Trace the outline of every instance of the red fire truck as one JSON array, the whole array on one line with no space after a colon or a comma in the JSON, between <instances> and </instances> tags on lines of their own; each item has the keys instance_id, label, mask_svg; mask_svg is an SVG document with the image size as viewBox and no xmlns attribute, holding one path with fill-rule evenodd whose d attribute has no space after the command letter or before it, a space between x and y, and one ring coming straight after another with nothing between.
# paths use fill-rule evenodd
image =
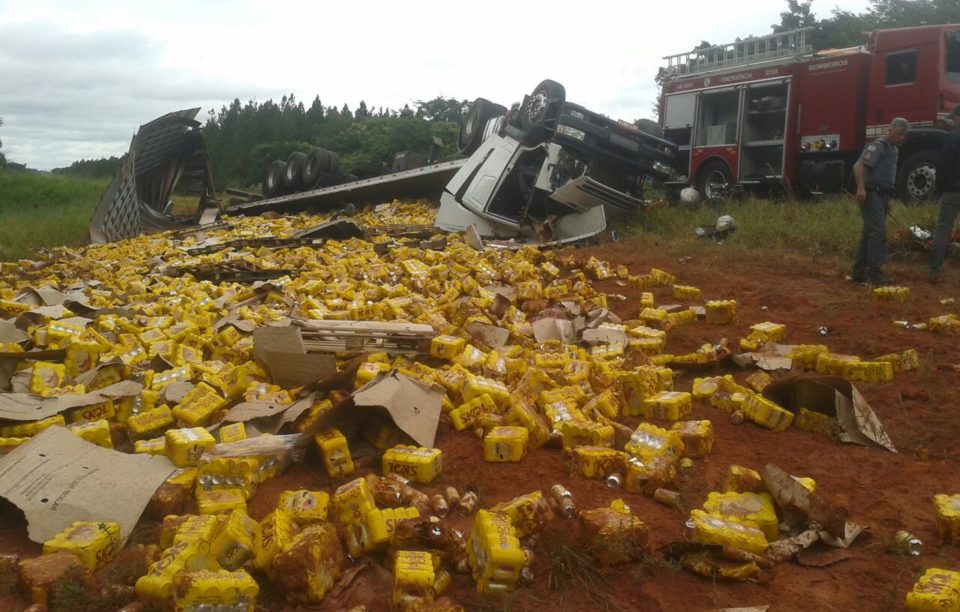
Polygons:
<instances>
[{"instance_id":1,"label":"red fire truck","mask_svg":"<svg viewBox=\"0 0 960 612\"><path fill-rule=\"evenodd\" d=\"M936 156L945 135L952 127L947 117L960 100L960 24L884 30L870 33L861 47L814 52L808 42L809 29L794 30L668 56L662 92L660 123L665 138L678 144L682 177L671 186L693 184L705 198L716 197L740 186L746 188L766 186L788 187L807 193L838 191L850 185L852 166L866 142L882 135L892 118L905 117L912 125L907 139L900 148L897 189L903 201L921 201L932 196Z\"/></svg>"}]
</instances>

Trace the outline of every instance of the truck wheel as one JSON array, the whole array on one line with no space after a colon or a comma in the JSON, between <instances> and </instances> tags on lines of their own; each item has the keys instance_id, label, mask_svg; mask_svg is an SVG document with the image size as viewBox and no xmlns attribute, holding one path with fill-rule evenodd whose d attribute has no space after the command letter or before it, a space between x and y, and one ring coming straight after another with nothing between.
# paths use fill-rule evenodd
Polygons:
<instances>
[{"instance_id":1,"label":"truck wheel","mask_svg":"<svg viewBox=\"0 0 960 612\"><path fill-rule=\"evenodd\" d=\"M551 80L543 80L534 90L530 96L526 96L519 110L519 123L521 131L521 141L528 145L538 144L547 138L552 127L551 122L555 121L561 106L565 100L565 88L560 84Z\"/></svg>"},{"instance_id":2,"label":"truck wheel","mask_svg":"<svg viewBox=\"0 0 960 612\"><path fill-rule=\"evenodd\" d=\"M701 170L697 177L696 187L703 199L708 200L721 197L727 193L732 179L731 174L726 164L720 160L714 160L707 163Z\"/></svg>"},{"instance_id":3,"label":"truck wheel","mask_svg":"<svg viewBox=\"0 0 960 612\"><path fill-rule=\"evenodd\" d=\"M489 119L505 114L506 108L483 98L478 98L471 104L467 113L461 121L457 144L459 152L466 156L471 155L481 144L485 125Z\"/></svg>"},{"instance_id":4,"label":"truck wheel","mask_svg":"<svg viewBox=\"0 0 960 612\"><path fill-rule=\"evenodd\" d=\"M303 186L303 168L307 156L301 152L292 152L288 158L284 175L284 185L289 191L294 192L300 190Z\"/></svg>"},{"instance_id":5,"label":"truck wheel","mask_svg":"<svg viewBox=\"0 0 960 612\"><path fill-rule=\"evenodd\" d=\"M282 195L284 190L284 177L286 166L286 162L279 160L275 160L269 165L262 187L262 192L265 198L269 198Z\"/></svg>"},{"instance_id":6,"label":"truck wheel","mask_svg":"<svg viewBox=\"0 0 960 612\"><path fill-rule=\"evenodd\" d=\"M329 172L330 164L332 153L319 147L314 147L307 156L303 164L302 177L303 185L309 189L314 188L319 179L321 174Z\"/></svg>"},{"instance_id":7,"label":"truck wheel","mask_svg":"<svg viewBox=\"0 0 960 612\"><path fill-rule=\"evenodd\" d=\"M919 151L910 156L901 166L898 174L896 187L899 198L906 204L917 204L932 200L935 189L935 171L937 159L937 153L933 151Z\"/></svg>"}]
</instances>

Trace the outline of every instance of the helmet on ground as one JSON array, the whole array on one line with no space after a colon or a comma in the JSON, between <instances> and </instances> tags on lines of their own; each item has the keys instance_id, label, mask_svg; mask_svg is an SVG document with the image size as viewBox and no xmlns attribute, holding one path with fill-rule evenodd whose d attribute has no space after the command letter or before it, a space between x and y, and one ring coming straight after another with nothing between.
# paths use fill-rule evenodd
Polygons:
<instances>
[{"instance_id":1,"label":"helmet on ground","mask_svg":"<svg viewBox=\"0 0 960 612\"><path fill-rule=\"evenodd\" d=\"M733 217L729 215L722 215L717 219L716 226L716 231L728 231L736 229L736 223Z\"/></svg>"}]
</instances>

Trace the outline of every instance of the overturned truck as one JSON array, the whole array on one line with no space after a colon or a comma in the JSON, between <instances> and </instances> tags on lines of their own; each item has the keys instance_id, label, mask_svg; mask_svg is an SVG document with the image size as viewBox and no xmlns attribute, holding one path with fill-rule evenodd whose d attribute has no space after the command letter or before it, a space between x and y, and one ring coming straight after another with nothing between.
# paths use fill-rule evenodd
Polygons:
<instances>
[{"instance_id":1,"label":"overturned truck","mask_svg":"<svg viewBox=\"0 0 960 612\"><path fill-rule=\"evenodd\" d=\"M194 108L169 113L141 126L133 138L127 155L121 168L102 197L91 220L90 235L92 243L102 243L131 238L143 233L188 227L199 222L205 210L215 214L218 208L210 164L201 131L201 124L195 118L200 109Z\"/></svg>"},{"instance_id":2,"label":"overturned truck","mask_svg":"<svg viewBox=\"0 0 960 612\"><path fill-rule=\"evenodd\" d=\"M461 231L473 226L481 236L492 238L522 238L548 242L567 242L587 238L604 231L611 216L643 207L643 189L647 179L664 180L672 176L676 145L642 131L627 122L613 120L567 101L563 85L547 79L510 109L481 98L474 102L461 123L457 149L468 158L433 164L390 174L349 181L287 195L228 205L225 212L250 214L270 210L297 210L332 207L346 203L415 196L441 199L436 226L447 231Z\"/></svg>"}]
</instances>

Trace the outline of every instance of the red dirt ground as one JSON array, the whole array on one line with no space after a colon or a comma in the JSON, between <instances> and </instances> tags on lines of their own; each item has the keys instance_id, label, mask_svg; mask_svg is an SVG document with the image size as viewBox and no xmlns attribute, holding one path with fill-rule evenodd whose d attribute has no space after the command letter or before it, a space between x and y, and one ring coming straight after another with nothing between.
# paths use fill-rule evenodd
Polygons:
<instances>
[{"instance_id":1,"label":"red dirt ground","mask_svg":"<svg viewBox=\"0 0 960 612\"><path fill-rule=\"evenodd\" d=\"M922 266L893 266L890 271L913 288L907 303L873 301L866 288L843 281L840 267L778 257L734 260L721 246L696 248L687 264L677 260L688 253L672 247L641 254L635 246L613 244L574 251L583 261L591 255L628 266L635 275L657 266L678 275L680 283L701 287L705 299L736 298L740 322L720 328L697 323L671 331L666 351L681 354L726 336L734 347L752 324L768 320L787 325L789 343L826 344L834 352L871 357L915 347L920 353L922 369L897 375L893 383L856 385L884 424L900 453L840 443L795 429L776 434L751 424L733 425L723 413L704 403L695 403L692 418L712 420L715 440L711 455L695 461L695 474L682 486L691 507L697 507L732 463L759 469L772 462L791 474L815 478L818 492L848 508L851 519L871 528L851 547L852 558L824 569L804 567L794 562L780 563L758 582L722 582L701 578L663 562L659 554L650 560L601 570L596 583L568 582L553 590L548 583L550 561L542 545L536 548L535 582L504 598L478 595L469 576L455 575L448 596L471 610L707 610L726 607L770 605L770 610L903 610L904 598L920 573L929 566L960 570L960 548L940 543L931 500L935 493L960 493L960 478L956 470L960 442L957 373L951 366L960 363L957 338L894 328L893 319L919 321L955 310L938 302L939 297L960 297L956 280L935 288L924 282ZM641 497L566 473L558 449L539 448L517 464L484 463L481 442L468 433L456 433L443 418L436 442L444 454L443 484L478 491L482 508L558 482L570 488L580 509L604 506L621 497L651 529L654 549L680 539L685 514ZM281 490L330 485L317 461L311 459L261 487L249 508L256 519L271 510ZM26 541L24 523L8 510L0 515L0 552L32 555L40 548ZM607 280L600 288L628 297L610 306L621 318L635 318L640 292ZM922 555L916 558L887 552L895 531L906 529L923 540ZM545 539L573 537L576 523L556 520ZM284 609L280 594L266 589L257 608ZM679 372L674 388L688 391L694 375ZM668 290L657 289L657 303L671 303ZM751 371L725 370L742 382ZM817 335L820 325L829 328L826 336ZM11 609L17 609L14 601L0 601ZM470 518L459 521L466 531ZM372 460L362 474L377 466ZM440 486L422 488L432 494Z\"/></svg>"}]
</instances>

